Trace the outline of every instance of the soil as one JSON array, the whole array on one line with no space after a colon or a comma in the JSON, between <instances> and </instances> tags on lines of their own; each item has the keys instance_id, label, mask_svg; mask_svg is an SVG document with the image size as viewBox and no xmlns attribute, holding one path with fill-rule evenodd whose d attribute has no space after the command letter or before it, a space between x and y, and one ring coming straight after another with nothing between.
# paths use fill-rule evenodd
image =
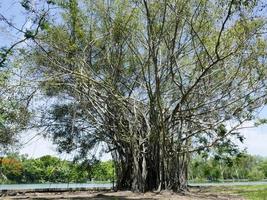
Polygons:
<instances>
[{"instance_id":1,"label":"soil","mask_svg":"<svg viewBox=\"0 0 267 200\"><path fill-rule=\"evenodd\" d=\"M61 199L84 200L88 199L95 200L139 200L143 199L148 200L203 200L244 200L244 198L236 195L217 193L211 193L206 190L202 190L198 188L199 189L192 189L188 192L182 194L180 193L175 193L168 191L163 191L159 193L154 192L140 193L135 193L128 191L109 192L105 191L104 192L82 191L62 192L44 193L32 192L30 193L24 192L9 194L2 194L1 199L36 199L40 200L57 199Z\"/></svg>"}]
</instances>

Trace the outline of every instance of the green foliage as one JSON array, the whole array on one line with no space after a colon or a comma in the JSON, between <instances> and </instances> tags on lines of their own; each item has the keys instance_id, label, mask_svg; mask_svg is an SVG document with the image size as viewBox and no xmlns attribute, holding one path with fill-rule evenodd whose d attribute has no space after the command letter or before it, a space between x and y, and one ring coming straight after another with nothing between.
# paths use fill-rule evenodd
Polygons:
<instances>
[{"instance_id":1,"label":"green foliage","mask_svg":"<svg viewBox=\"0 0 267 200\"><path fill-rule=\"evenodd\" d=\"M41 22L40 27L42 30L48 30L50 25L48 21L45 20Z\"/></svg>"},{"instance_id":2,"label":"green foliage","mask_svg":"<svg viewBox=\"0 0 267 200\"><path fill-rule=\"evenodd\" d=\"M254 167L248 174L248 179L253 181L257 181L261 180L265 178L264 172L263 172L256 167Z\"/></svg>"},{"instance_id":3,"label":"green foliage","mask_svg":"<svg viewBox=\"0 0 267 200\"><path fill-rule=\"evenodd\" d=\"M259 126L263 124L266 124L267 123L267 119L263 118L265 119L259 119L255 122L255 126Z\"/></svg>"},{"instance_id":4,"label":"green foliage","mask_svg":"<svg viewBox=\"0 0 267 200\"><path fill-rule=\"evenodd\" d=\"M204 158L201 156L194 156L190 163L189 172L189 176L191 180L195 182L200 181L202 182L206 180L213 181L219 181L225 179L235 179L237 180L248 179L253 181L260 180L267 178L267 161L262 158L256 156L252 156L245 153L240 153L233 156L227 156L223 154L218 155L216 154L212 154L204 156Z\"/></svg>"},{"instance_id":5,"label":"green foliage","mask_svg":"<svg viewBox=\"0 0 267 200\"><path fill-rule=\"evenodd\" d=\"M0 69L5 67L6 65L6 63L5 63L7 59L7 53L8 55L7 51L8 53L8 48L4 47L1 47L0 50Z\"/></svg>"},{"instance_id":6,"label":"green foliage","mask_svg":"<svg viewBox=\"0 0 267 200\"><path fill-rule=\"evenodd\" d=\"M48 182L55 182L53 183L62 182L85 182L87 177L87 175L86 171L77 171L77 166L68 161L61 160L58 158L50 156L44 156L38 159L32 159L26 160L23 162L24 166L24 178L23 182L30 183L34 183L39 182L43 183Z\"/></svg>"},{"instance_id":7,"label":"green foliage","mask_svg":"<svg viewBox=\"0 0 267 200\"><path fill-rule=\"evenodd\" d=\"M110 181L114 179L113 161L110 161L93 163L92 166L87 167L85 163L75 163L57 158L49 155L45 156L35 159L28 159L27 157L14 154L1 159L0 166L1 177L0 179L1 183L68 183L70 182L81 183L93 180L100 181Z\"/></svg>"},{"instance_id":8,"label":"green foliage","mask_svg":"<svg viewBox=\"0 0 267 200\"><path fill-rule=\"evenodd\" d=\"M227 130L224 124L220 124L217 129L218 135L222 137L227 133Z\"/></svg>"},{"instance_id":9,"label":"green foliage","mask_svg":"<svg viewBox=\"0 0 267 200\"><path fill-rule=\"evenodd\" d=\"M0 97L0 147L6 147L9 145L14 143L16 139L16 134L20 129L26 125L30 117L30 116L25 106L14 100L13 101L8 99L1 99Z\"/></svg>"},{"instance_id":10,"label":"green foliage","mask_svg":"<svg viewBox=\"0 0 267 200\"><path fill-rule=\"evenodd\" d=\"M262 172L263 172L265 177L267 177L267 160L265 160L259 164L259 167Z\"/></svg>"},{"instance_id":11,"label":"green foliage","mask_svg":"<svg viewBox=\"0 0 267 200\"><path fill-rule=\"evenodd\" d=\"M13 59L14 63L8 62L7 55L12 55L13 51L4 47L0 49L0 92L0 150L2 151L9 147L17 142L17 138L16 137L18 132L25 127L28 122L30 118L30 114L27 108L28 101L26 91L25 93L24 100L22 100L22 90L20 90L18 86L14 87L15 83L14 84L14 79L18 78L13 76L14 72L13 70L17 71L15 59Z\"/></svg>"},{"instance_id":12,"label":"green foliage","mask_svg":"<svg viewBox=\"0 0 267 200\"><path fill-rule=\"evenodd\" d=\"M100 162L93 166L92 173L92 178L94 178L94 180L100 181L111 180L109 181L113 180L114 176L114 169L113 162L111 161L107 161L105 162Z\"/></svg>"},{"instance_id":13,"label":"green foliage","mask_svg":"<svg viewBox=\"0 0 267 200\"><path fill-rule=\"evenodd\" d=\"M34 38L34 32L30 30L26 30L26 31L24 35L25 38L30 39Z\"/></svg>"},{"instance_id":14,"label":"green foliage","mask_svg":"<svg viewBox=\"0 0 267 200\"><path fill-rule=\"evenodd\" d=\"M12 181L17 182L21 179L22 171L22 163L18 160L14 158L10 157L6 157L8 158L1 158L0 163L0 170L2 174L2 176L4 175L7 179Z\"/></svg>"}]
</instances>

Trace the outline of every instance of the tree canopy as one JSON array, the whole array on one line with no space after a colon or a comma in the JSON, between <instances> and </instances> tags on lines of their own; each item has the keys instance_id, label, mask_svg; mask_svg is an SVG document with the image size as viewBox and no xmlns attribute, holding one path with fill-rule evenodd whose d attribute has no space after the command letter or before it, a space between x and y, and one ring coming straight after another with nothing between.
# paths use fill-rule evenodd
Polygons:
<instances>
[{"instance_id":1,"label":"tree canopy","mask_svg":"<svg viewBox=\"0 0 267 200\"><path fill-rule=\"evenodd\" d=\"M0 67L0 152L7 150L10 145L14 145L18 142L18 138L17 133L21 131L25 128L29 121L30 115L28 108L29 98L26 98L26 96L20 88L22 82L15 79L19 77L14 76L14 72L13 65L7 66L2 68Z\"/></svg>"}]
</instances>

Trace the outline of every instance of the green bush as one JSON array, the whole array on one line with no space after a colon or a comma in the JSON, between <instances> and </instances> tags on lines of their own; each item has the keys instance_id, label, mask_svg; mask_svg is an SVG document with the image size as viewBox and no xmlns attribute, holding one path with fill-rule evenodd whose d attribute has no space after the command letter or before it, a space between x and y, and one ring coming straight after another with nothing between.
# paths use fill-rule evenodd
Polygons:
<instances>
[{"instance_id":1,"label":"green bush","mask_svg":"<svg viewBox=\"0 0 267 200\"><path fill-rule=\"evenodd\" d=\"M261 180L265 178L264 172L263 172L257 168L253 168L248 174L248 179L252 181L256 181Z\"/></svg>"}]
</instances>

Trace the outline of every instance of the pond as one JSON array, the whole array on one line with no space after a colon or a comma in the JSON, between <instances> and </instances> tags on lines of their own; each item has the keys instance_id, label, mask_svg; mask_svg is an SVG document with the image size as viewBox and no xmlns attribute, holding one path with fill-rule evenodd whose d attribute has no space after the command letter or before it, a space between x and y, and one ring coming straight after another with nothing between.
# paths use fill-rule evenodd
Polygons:
<instances>
[{"instance_id":1,"label":"pond","mask_svg":"<svg viewBox=\"0 0 267 200\"><path fill-rule=\"evenodd\" d=\"M1 184L0 186L0 190L25 190L46 189L70 189L68 188L75 189L95 189L93 188L102 189L111 189L114 185L111 183L64 183L46 183L42 184ZM189 185L194 186L228 186L255 185L263 185L267 184L267 181L259 181L257 182L234 182L214 183L189 183Z\"/></svg>"},{"instance_id":2,"label":"pond","mask_svg":"<svg viewBox=\"0 0 267 200\"><path fill-rule=\"evenodd\" d=\"M92 189L96 188L107 189L111 189L112 187L112 183L47 183L43 184L1 184L0 186L0 190L18 190L37 189L54 189L58 188L60 189L64 189L73 188L71 189L80 188L85 188Z\"/></svg>"},{"instance_id":3,"label":"pond","mask_svg":"<svg viewBox=\"0 0 267 200\"><path fill-rule=\"evenodd\" d=\"M189 183L189 185L194 186L240 186L257 185L267 185L267 181L249 181L245 182L217 182L201 183Z\"/></svg>"}]
</instances>

